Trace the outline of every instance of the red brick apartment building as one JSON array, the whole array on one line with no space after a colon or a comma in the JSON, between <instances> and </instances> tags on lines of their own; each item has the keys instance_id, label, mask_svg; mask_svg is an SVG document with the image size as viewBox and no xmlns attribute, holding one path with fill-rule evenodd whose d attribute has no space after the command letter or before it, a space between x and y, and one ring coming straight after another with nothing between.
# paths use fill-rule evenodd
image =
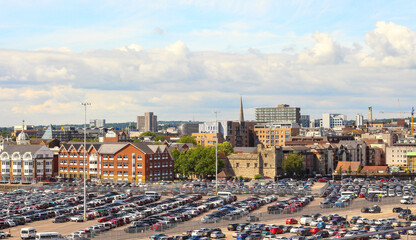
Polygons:
<instances>
[{"instance_id":1,"label":"red brick apartment building","mask_svg":"<svg viewBox=\"0 0 416 240\"><path fill-rule=\"evenodd\" d=\"M151 145L144 143L112 142L114 143L88 143L86 146L86 173L87 179L97 179L106 182L135 182L140 183L164 180L173 180L174 176L174 162L166 145ZM62 145L59 152L59 176L63 178L83 178L84 174L84 147L82 143L71 143Z\"/></svg>"}]
</instances>

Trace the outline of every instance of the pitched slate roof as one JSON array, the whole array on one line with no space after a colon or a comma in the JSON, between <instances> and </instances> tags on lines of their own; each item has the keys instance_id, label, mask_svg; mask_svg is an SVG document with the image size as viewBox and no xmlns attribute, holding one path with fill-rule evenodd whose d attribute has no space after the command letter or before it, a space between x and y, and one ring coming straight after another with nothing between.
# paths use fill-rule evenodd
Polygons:
<instances>
[{"instance_id":1,"label":"pitched slate roof","mask_svg":"<svg viewBox=\"0 0 416 240\"><path fill-rule=\"evenodd\" d=\"M1 152L6 152L10 154L15 153L13 152L18 152L22 153L31 152L32 154L36 152L41 148L45 146L43 145L7 145L3 148L5 149Z\"/></svg>"},{"instance_id":2,"label":"pitched slate roof","mask_svg":"<svg viewBox=\"0 0 416 240\"><path fill-rule=\"evenodd\" d=\"M141 142L137 142L135 143L130 143L133 145L144 153L147 154L152 154L154 153L152 149L148 147L152 145L150 145L146 143Z\"/></svg>"},{"instance_id":3,"label":"pitched slate roof","mask_svg":"<svg viewBox=\"0 0 416 240\"><path fill-rule=\"evenodd\" d=\"M99 151L100 154L113 154L119 151L123 148L125 147L130 143L105 143L107 144L102 144L98 151Z\"/></svg>"}]
</instances>

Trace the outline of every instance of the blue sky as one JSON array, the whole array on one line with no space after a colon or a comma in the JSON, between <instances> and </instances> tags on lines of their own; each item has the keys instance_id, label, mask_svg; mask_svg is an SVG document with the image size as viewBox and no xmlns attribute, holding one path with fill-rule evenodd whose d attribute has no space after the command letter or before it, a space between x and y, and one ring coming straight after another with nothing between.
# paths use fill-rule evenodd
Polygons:
<instances>
[{"instance_id":1,"label":"blue sky","mask_svg":"<svg viewBox=\"0 0 416 240\"><path fill-rule=\"evenodd\" d=\"M356 113L365 113L366 106L373 105L375 111L398 111L398 98L404 111L412 106L416 61L414 55L416 51L416 1L166 1L0 1L0 98L4 103L0 110L1 114L8 114L10 118L2 120L0 126L10 126L20 122L23 117L29 123L44 124L45 115L53 124L80 123L78 102L86 100L93 102L91 117L106 118L108 122L131 121L145 111L154 111L161 120L213 119L213 109L220 109L222 119L234 119L238 117L239 96L243 95L247 119L254 119L254 108L258 106L273 106L283 102L302 107L302 113L317 118L324 112L346 113L353 120Z\"/></svg>"}]
</instances>

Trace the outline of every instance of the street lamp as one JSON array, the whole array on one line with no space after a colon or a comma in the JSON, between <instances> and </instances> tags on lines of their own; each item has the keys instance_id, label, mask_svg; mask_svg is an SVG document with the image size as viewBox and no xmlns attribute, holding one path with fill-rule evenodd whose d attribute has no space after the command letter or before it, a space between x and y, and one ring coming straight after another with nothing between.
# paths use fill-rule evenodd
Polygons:
<instances>
[{"instance_id":1,"label":"street lamp","mask_svg":"<svg viewBox=\"0 0 416 240\"><path fill-rule=\"evenodd\" d=\"M86 209L86 114L87 106L91 105L91 103L83 102L85 103L81 103L84 107L84 149L83 158L83 162L84 184L84 207L83 205L84 213L84 222L88 221L87 220Z\"/></svg>"},{"instance_id":2,"label":"street lamp","mask_svg":"<svg viewBox=\"0 0 416 240\"><path fill-rule=\"evenodd\" d=\"M218 111L214 111L216 118L216 156L215 154L216 160L216 169L215 167L216 175L216 195L218 195L218 134L219 130L217 117Z\"/></svg>"}]
</instances>

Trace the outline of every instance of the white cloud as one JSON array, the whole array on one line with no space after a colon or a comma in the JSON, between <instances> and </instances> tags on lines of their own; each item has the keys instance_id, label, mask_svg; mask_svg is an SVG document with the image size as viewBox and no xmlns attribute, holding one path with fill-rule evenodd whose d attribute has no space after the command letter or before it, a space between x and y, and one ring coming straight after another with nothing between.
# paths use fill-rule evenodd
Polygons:
<instances>
[{"instance_id":1,"label":"white cloud","mask_svg":"<svg viewBox=\"0 0 416 240\"><path fill-rule=\"evenodd\" d=\"M341 47L339 43L333 40L328 33L321 33L317 31L316 33L312 35L316 42L314 46L310 49L305 50L299 54L299 60L301 63L314 64L335 64L343 62L344 55L344 51Z\"/></svg>"},{"instance_id":2,"label":"white cloud","mask_svg":"<svg viewBox=\"0 0 416 240\"><path fill-rule=\"evenodd\" d=\"M373 52L365 52L364 43L359 43L348 49L336 41L328 34L317 32L312 35L315 40L314 46L300 53L285 54L281 53L267 54L255 47L243 53L236 53L213 51L200 52L190 50L184 42L178 41L157 49L145 49L137 44L130 44L119 49L107 50L93 50L81 52L64 51L57 49L20 51L0 49L0 98L4 104L0 105L0 114L10 116L3 124L12 125L22 119L27 119L35 124L45 124L45 119L61 123L76 123L82 120L81 102L88 101L93 104L90 109L91 118L106 118L110 121L132 120L138 115L149 110L155 112L161 120L192 119L195 114L198 120L210 119L214 108L222 112L221 118L237 119L240 93L244 96L244 105L249 109L259 106L274 106L280 102L302 107L302 113L316 114L332 110L349 114L357 109L372 105L376 108L391 107L390 101L399 95L404 109L406 104L411 104L416 86L412 59L415 47L412 43L415 33L407 28L394 24L378 23L375 29L367 34L367 43ZM406 59L405 64L399 64L387 60L402 58ZM255 119L252 114L246 119Z\"/></svg>"},{"instance_id":3,"label":"white cloud","mask_svg":"<svg viewBox=\"0 0 416 240\"><path fill-rule=\"evenodd\" d=\"M392 22L387 23L382 21L376 23L376 28L366 34L366 43L373 51L369 54L365 54L361 64L364 66L386 66L404 68L412 68L416 67L416 33L407 27L398 25Z\"/></svg>"}]
</instances>

